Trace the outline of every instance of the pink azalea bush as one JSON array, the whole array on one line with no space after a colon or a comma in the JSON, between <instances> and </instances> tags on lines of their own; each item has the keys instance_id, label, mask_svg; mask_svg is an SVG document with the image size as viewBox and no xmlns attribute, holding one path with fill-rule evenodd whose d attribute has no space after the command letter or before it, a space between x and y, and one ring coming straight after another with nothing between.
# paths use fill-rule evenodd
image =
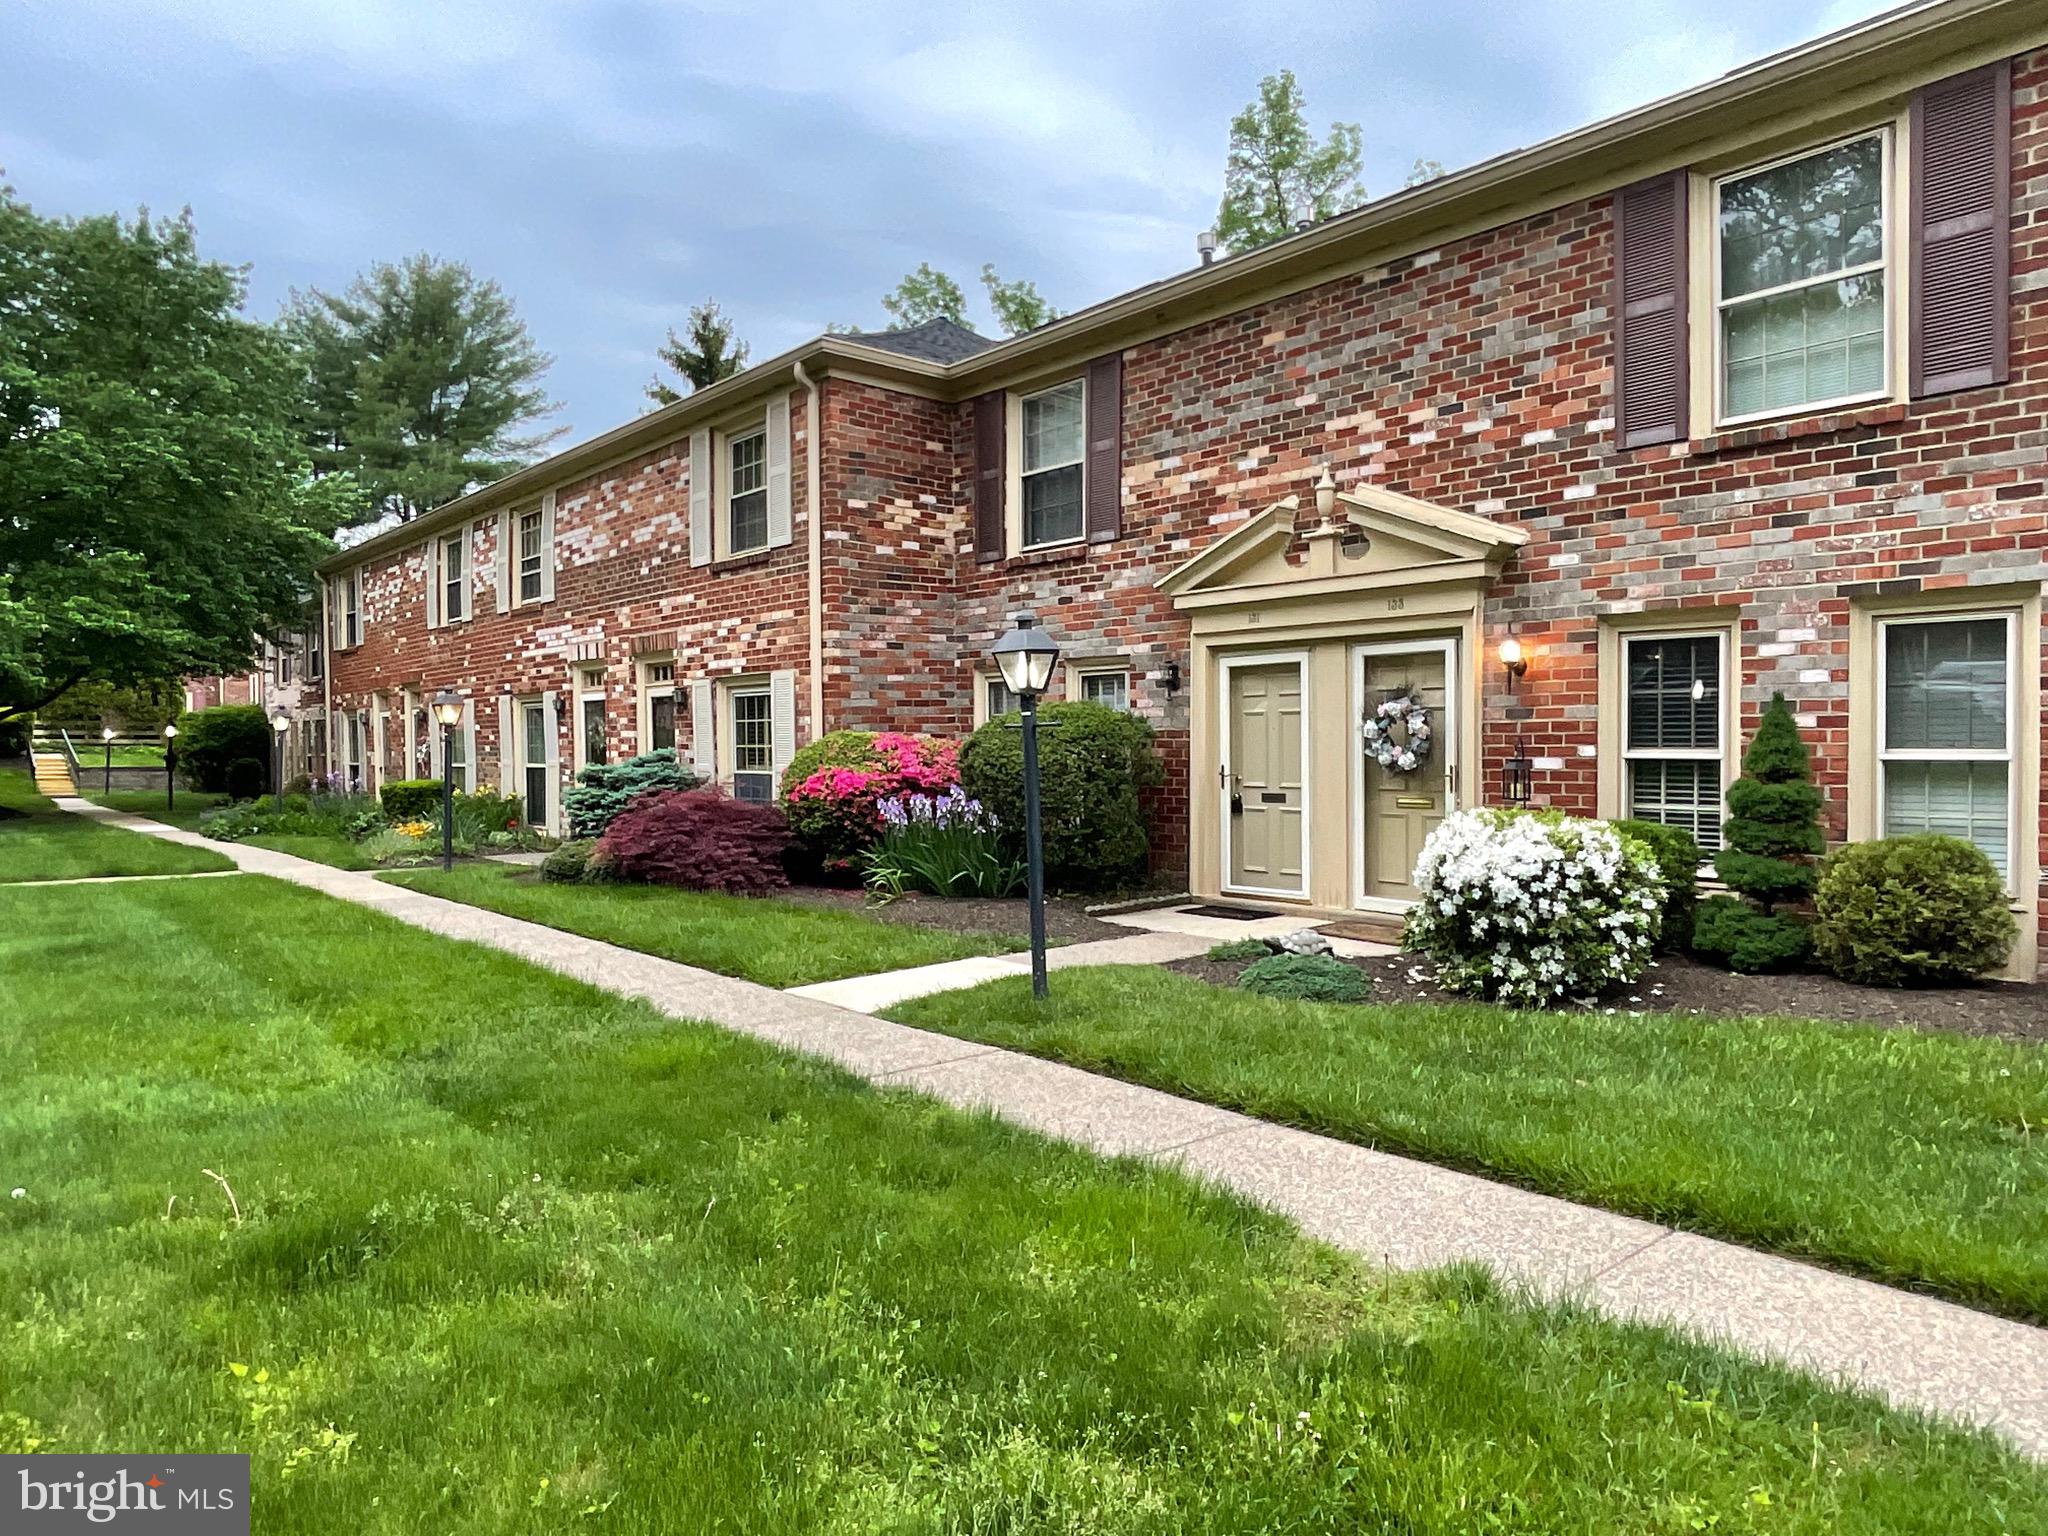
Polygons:
<instances>
[{"instance_id":1,"label":"pink azalea bush","mask_svg":"<svg viewBox=\"0 0 2048 1536\"><path fill-rule=\"evenodd\" d=\"M785 784L785 811L797 841L824 873L841 876L860 872L882 833L881 802L917 794L944 795L959 783L957 742L900 732L866 733L842 730L813 745L820 749L812 763L798 757Z\"/></svg>"}]
</instances>

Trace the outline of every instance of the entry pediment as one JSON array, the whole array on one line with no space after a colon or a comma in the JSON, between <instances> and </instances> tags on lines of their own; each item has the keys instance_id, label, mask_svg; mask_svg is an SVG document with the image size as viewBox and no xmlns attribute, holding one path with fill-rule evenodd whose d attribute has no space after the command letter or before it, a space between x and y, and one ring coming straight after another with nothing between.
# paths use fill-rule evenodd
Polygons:
<instances>
[{"instance_id":1,"label":"entry pediment","mask_svg":"<svg viewBox=\"0 0 2048 1536\"><path fill-rule=\"evenodd\" d=\"M1305 594L1342 590L1348 585L1373 586L1491 576L1530 538L1524 530L1373 486L1336 494L1327 519L1298 531L1299 498L1289 495L1170 572L1158 585L1183 608L1221 600L1279 597L1282 586ZM1298 532L1308 545L1306 559L1288 558Z\"/></svg>"}]
</instances>

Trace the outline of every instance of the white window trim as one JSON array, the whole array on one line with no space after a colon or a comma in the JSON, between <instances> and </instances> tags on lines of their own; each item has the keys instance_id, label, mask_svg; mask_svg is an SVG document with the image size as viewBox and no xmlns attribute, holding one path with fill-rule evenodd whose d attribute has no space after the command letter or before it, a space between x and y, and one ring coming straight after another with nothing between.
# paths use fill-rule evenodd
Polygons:
<instances>
[{"instance_id":1,"label":"white window trim","mask_svg":"<svg viewBox=\"0 0 2048 1536\"><path fill-rule=\"evenodd\" d=\"M1003 683L1000 673L993 671L978 671L975 675L973 707L973 719L976 727L987 724L990 720L999 717L990 712L988 696L990 685Z\"/></svg>"},{"instance_id":2,"label":"white window trim","mask_svg":"<svg viewBox=\"0 0 2048 1536\"><path fill-rule=\"evenodd\" d=\"M542 604L547 598L546 566L549 558L547 521L544 507L539 506L519 510L513 517L510 558L512 571L512 599L515 607ZM528 517L536 521L539 537L535 569L535 593L531 597L525 594L525 559L523 533Z\"/></svg>"},{"instance_id":3,"label":"white window trim","mask_svg":"<svg viewBox=\"0 0 2048 1536\"><path fill-rule=\"evenodd\" d=\"M772 678L766 674L751 674L721 681L718 686L719 735L723 738L717 764L719 782L727 792L736 795L736 780L739 773L761 773L775 779L774 750L774 707ZM767 706L765 721L769 732L765 747L767 759L762 767L742 769L739 764L741 745L737 724L737 701L743 697L759 697ZM771 800L780 786L771 783Z\"/></svg>"},{"instance_id":4,"label":"white window trim","mask_svg":"<svg viewBox=\"0 0 2048 1536\"><path fill-rule=\"evenodd\" d=\"M474 527L466 522L460 529L436 534L434 541L433 575L439 600L439 620L444 625L469 621L474 615ZM463 567L460 584L457 589L462 598L461 612L450 612L448 606L449 585L448 552L450 544L460 546Z\"/></svg>"},{"instance_id":5,"label":"white window trim","mask_svg":"<svg viewBox=\"0 0 2048 1536\"><path fill-rule=\"evenodd\" d=\"M1908 262L1906 252L1903 137L1894 118L1707 178L1703 203L1708 282L1704 305L1692 306L1695 320L1704 312L1707 334L1705 351L1711 418L1716 431L1887 402L1903 397L1904 328L1909 322L1905 303ZM1728 184L1874 136L1881 144L1880 196L1883 255L1879 261L1763 290L1730 301L1722 297L1720 218L1721 187ZM1744 302L1871 272L1884 275L1884 386L1875 390L1734 415L1726 414L1723 316L1730 302Z\"/></svg>"},{"instance_id":6,"label":"white window trim","mask_svg":"<svg viewBox=\"0 0 2048 1536\"><path fill-rule=\"evenodd\" d=\"M654 702L661 696L673 696L681 684L676 672L676 658L668 654L655 654L635 658L636 720L635 748L640 754L656 750L652 739ZM670 677L665 681L656 681L651 674L657 666L670 668ZM675 708L678 741L684 707L678 699Z\"/></svg>"},{"instance_id":7,"label":"white window trim","mask_svg":"<svg viewBox=\"0 0 2048 1536\"><path fill-rule=\"evenodd\" d=\"M362 617L363 567L358 566L345 573L342 579L342 625L340 650L354 649L362 643L363 632Z\"/></svg>"},{"instance_id":8,"label":"white window trim","mask_svg":"<svg viewBox=\"0 0 2048 1536\"><path fill-rule=\"evenodd\" d=\"M2017 881L2021 860L2016 846L2026 831L2021 816L2021 777L2015 738L2020 702L2019 614L2010 608L1993 608L1978 610L1949 610L1921 613L1905 610L1874 615L1872 629L1875 690L1874 742L1876 767L1876 836L1883 837L1888 801L1888 764L1895 762L2003 762L2007 771L2006 838L2006 887L2008 896L2018 896ZM1983 622L2001 620L2006 630L2006 669L2005 745L2000 749L1933 748L1896 750L1886 746L1888 718L1887 630L1895 625Z\"/></svg>"},{"instance_id":9,"label":"white window trim","mask_svg":"<svg viewBox=\"0 0 2048 1536\"><path fill-rule=\"evenodd\" d=\"M1135 701L1133 683L1135 674L1127 661L1103 658L1069 662L1066 671L1066 698L1075 701L1087 701L1086 684L1088 679L1109 676L1122 678L1125 703L1120 707L1124 713L1135 713Z\"/></svg>"},{"instance_id":10,"label":"white window trim","mask_svg":"<svg viewBox=\"0 0 2048 1536\"><path fill-rule=\"evenodd\" d=\"M1087 455L1088 387L1086 373L1048 381L1028 389L1011 391L1007 397L1005 515L1007 554L1014 555L1069 548L1084 544L1087 538ZM1073 538L1032 543L1025 542L1024 473L1023 461L1025 401L1075 384L1081 391L1082 427L1079 458L1034 470L1034 475L1078 463L1082 470L1081 505L1081 531Z\"/></svg>"},{"instance_id":11,"label":"white window trim","mask_svg":"<svg viewBox=\"0 0 2048 1536\"><path fill-rule=\"evenodd\" d=\"M1718 814L1724 843L1728 813L1725 801L1728 788L1737 774L1735 745L1738 735L1740 679L1732 676L1731 632L1728 628L1708 625L1692 627L1627 629L1617 632L1615 657L1619 702L1617 723L1619 774L1617 819L1631 819L1635 813L1631 766L1638 761L1716 761L1720 763ZM1628 745L1630 698L1628 683L1629 649L1633 643L1703 638L1715 640L1720 694L1717 722L1719 741L1718 748L1632 748ZM1717 879L1713 866L1714 850L1702 848L1702 873Z\"/></svg>"},{"instance_id":12,"label":"white window trim","mask_svg":"<svg viewBox=\"0 0 2048 1536\"><path fill-rule=\"evenodd\" d=\"M585 721L585 703L594 699L604 702L607 726L610 722L609 691L605 685L603 668L577 666L570 680L573 692L572 750L574 771L580 771L589 764L588 737ZM599 681L594 687L586 679L593 672L598 674Z\"/></svg>"},{"instance_id":13,"label":"white window trim","mask_svg":"<svg viewBox=\"0 0 2048 1536\"><path fill-rule=\"evenodd\" d=\"M714 501L713 536L715 559L732 559L765 552L773 547L773 532L769 506L769 424L765 411L757 418L713 433L714 468L712 488ZM742 494L761 495L763 511L763 534L761 543L740 547L733 542L732 512L735 495L732 487L731 452L734 445L759 436L762 444L761 484L756 490Z\"/></svg>"}]
</instances>

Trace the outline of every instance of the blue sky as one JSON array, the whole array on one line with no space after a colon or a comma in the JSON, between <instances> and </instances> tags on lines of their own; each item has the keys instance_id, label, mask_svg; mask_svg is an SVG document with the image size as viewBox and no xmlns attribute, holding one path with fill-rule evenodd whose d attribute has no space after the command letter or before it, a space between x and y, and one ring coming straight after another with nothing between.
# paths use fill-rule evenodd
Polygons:
<instances>
[{"instance_id":1,"label":"blue sky","mask_svg":"<svg viewBox=\"0 0 2048 1536\"><path fill-rule=\"evenodd\" d=\"M921 260L973 281L986 260L1072 310L1192 264L1194 233L1214 218L1230 118L1271 70L1295 69L1318 127L1335 117L1363 124L1368 192L1392 191L1418 155L1454 168L1703 80L1754 57L1885 8L1873 0L1378 0L1221 3L843 6L482 0L11 0L0 23L0 170L23 198L52 215L191 206L208 255L251 266L251 312L270 319L293 286L340 287L364 264L421 250L465 262L506 287L555 364L548 382L573 441L635 415L663 331L705 296L724 302L761 359L836 322L880 326L879 296Z\"/></svg>"}]
</instances>

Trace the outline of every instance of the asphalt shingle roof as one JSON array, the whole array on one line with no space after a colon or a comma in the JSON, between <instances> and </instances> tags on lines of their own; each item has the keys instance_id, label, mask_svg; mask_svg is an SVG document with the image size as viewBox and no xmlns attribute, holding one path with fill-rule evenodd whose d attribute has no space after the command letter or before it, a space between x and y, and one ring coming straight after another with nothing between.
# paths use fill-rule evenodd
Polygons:
<instances>
[{"instance_id":1,"label":"asphalt shingle roof","mask_svg":"<svg viewBox=\"0 0 2048 1536\"><path fill-rule=\"evenodd\" d=\"M886 331L853 333L844 338L850 342L942 364L964 360L997 345L996 340L982 336L966 326L942 317L911 327Z\"/></svg>"}]
</instances>

